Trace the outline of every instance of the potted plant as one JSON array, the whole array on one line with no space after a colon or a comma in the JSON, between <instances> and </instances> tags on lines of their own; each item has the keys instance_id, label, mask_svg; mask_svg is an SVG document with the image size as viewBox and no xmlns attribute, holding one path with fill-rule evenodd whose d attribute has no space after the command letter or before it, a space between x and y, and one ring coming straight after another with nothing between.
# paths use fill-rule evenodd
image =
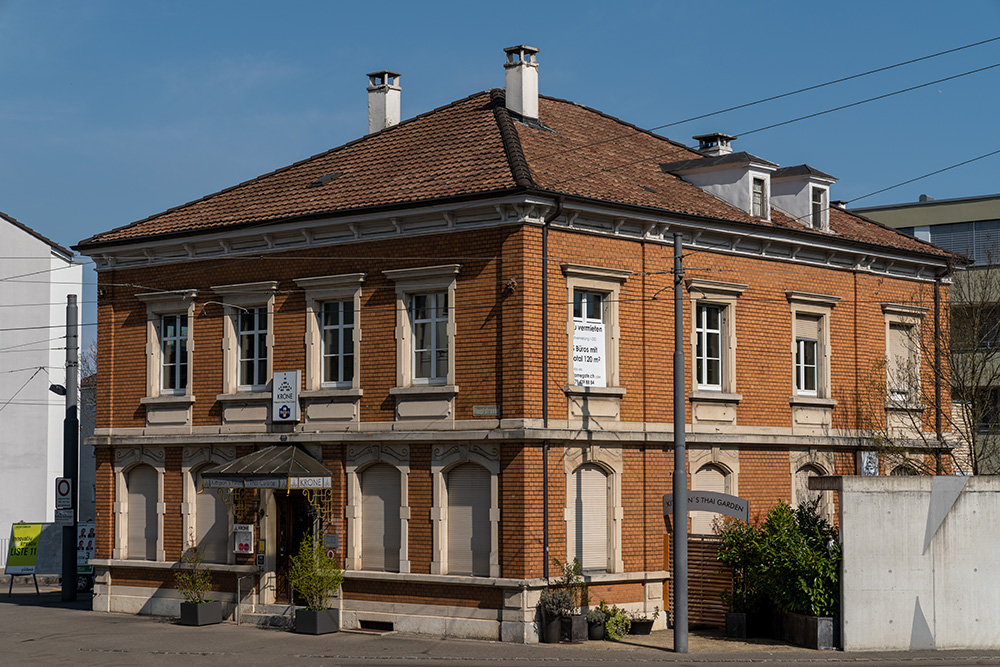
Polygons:
<instances>
[{"instance_id":1,"label":"potted plant","mask_svg":"<svg viewBox=\"0 0 1000 667\"><path fill-rule=\"evenodd\" d=\"M184 597L185 601L180 604L180 624L190 626L200 626L221 623L222 619L221 601L207 599L212 586L212 572L205 566L201 550L193 545L183 552L179 569L174 572L175 587Z\"/></svg>"},{"instance_id":2,"label":"potted plant","mask_svg":"<svg viewBox=\"0 0 1000 667\"><path fill-rule=\"evenodd\" d=\"M567 591L561 588L550 590L542 590L539 603L542 611L542 625L541 640L545 643L559 643L562 631L562 619L572 611L572 599Z\"/></svg>"},{"instance_id":3,"label":"potted plant","mask_svg":"<svg viewBox=\"0 0 1000 667\"><path fill-rule=\"evenodd\" d=\"M598 607L593 607L587 612L588 632L588 636L590 640L603 640L605 637L605 622L608 616L609 611L603 600Z\"/></svg>"},{"instance_id":4,"label":"potted plant","mask_svg":"<svg viewBox=\"0 0 1000 667\"><path fill-rule=\"evenodd\" d=\"M588 636L588 627L586 615L583 610L589 603L589 588L583 577L582 566L578 558L574 558L572 562L560 563L557 559L555 563L562 571L559 586L568 592L572 601L571 608L563 618L562 634L564 641L575 642L587 641Z\"/></svg>"},{"instance_id":5,"label":"potted plant","mask_svg":"<svg viewBox=\"0 0 1000 667\"><path fill-rule=\"evenodd\" d=\"M660 614L660 610L657 605L651 618L644 612L627 612L631 622L629 634L638 635L646 635L650 634L653 624Z\"/></svg>"},{"instance_id":6,"label":"potted plant","mask_svg":"<svg viewBox=\"0 0 1000 667\"><path fill-rule=\"evenodd\" d=\"M343 581L343 573L333 558L328 557L322 542L310 531L304 536L297 553L291 556L288 577L294 590L299 595L306 608L296 610L295 619L295 632L316 635L339 631L340 626L339 609L329 608L329 598L338 592Z\"/></svg>"},{"instance_id":7,"label":"potted plant","mask_svg":"<svg viewBox=\"0 0 1000 667\"><path fill-rule=\"evenodd\" d=\"M631 619L626 613L615 605L608 610L605 622L605 639L612 641L619 641L629 633L631 625Z\"/></svg>"}]
</instances>

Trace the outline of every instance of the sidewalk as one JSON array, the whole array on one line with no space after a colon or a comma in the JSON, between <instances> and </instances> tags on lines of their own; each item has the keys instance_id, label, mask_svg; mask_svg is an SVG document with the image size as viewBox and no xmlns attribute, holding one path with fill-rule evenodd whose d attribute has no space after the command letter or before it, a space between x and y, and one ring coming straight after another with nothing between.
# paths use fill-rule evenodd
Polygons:
<instances>
[{"instance_id":1,"label":"sidewalk","mask_svg":"<svg viewBox=\"0 0 1000 667\"><path fill-rule=\"evenodd\" d=\"M227 623L199 628L179 626L174 619L89 611L89 595L81 595L77 602L61 603L57 587L35 596L33 585L17 583L12 598L0 594L0 641L4 654L4 664L29 665L73 664L79 667L104 667L112 663L153 667L195 664L201 667L280 665L287 667L467 667L563 663L574 667L667 664L730 665L735 662L773 663L784 666L841 663L887 667L989 664L1000 665L1000 650L931 651L879 653L852 653L807 650L768 640L737 641L723 638L720 631L692 630L689 635L689 654L672 653L673 630L659 631L645 637L631 636L621 643L596 641L570 645L524 645L389 633L345 632L316 637Z\"/></svg>"}]
</instances>

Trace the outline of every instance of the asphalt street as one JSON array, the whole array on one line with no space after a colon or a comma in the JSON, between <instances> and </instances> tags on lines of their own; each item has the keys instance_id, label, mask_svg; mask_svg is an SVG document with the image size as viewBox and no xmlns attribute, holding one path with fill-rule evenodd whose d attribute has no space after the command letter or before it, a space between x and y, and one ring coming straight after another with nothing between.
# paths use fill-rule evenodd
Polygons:
<instances>
[{"instance_id":1,"label":"asphalt street","mask_svg":"<svg viewBox=\"0 0 1000 667\"><path fill-rule=\"evenodd\" d=\"M1000 651L975 650L868 653L821 652L795 648L775 642L739 642L726 640L715 633L692 632L686 656L671 651L672 631L657 632L645 638L630 638L626 643L586 642L576 645L522 645L388 633L344 632L317 637L231 624L192 628L178 625L174 619L92 612L86 595L74 603L62 603L57 588L43 585L40 597L32 585L15 584L13 596L7 597L6 584L0 594L0 664L7 666L42 665L172 667L178 665L242 667L270 666L305 667L446 667L567 664L588 667L660 664L730 665L735 662L774 663L782 666L839 664L923 667L933 665L1000 665Z\"/></svg>"}]
</instances>

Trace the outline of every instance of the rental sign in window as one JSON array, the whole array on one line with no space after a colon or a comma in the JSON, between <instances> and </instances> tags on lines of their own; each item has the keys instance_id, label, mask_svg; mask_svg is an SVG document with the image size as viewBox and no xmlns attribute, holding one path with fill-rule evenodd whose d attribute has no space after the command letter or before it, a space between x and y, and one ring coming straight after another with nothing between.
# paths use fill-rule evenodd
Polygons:
<instances>
[{"instance_id":1,"label":"rental sign in window","mask_svg":"<svg viewBox=\"0 0 1000 667\"><path fill-rule=\"evenodd\" d=\"M574 325L573 350L573 361L574 383L579 386L607 387L605 349L605 326L603 322L597 322L575 321Z\"/></svg>"}]
</instances>

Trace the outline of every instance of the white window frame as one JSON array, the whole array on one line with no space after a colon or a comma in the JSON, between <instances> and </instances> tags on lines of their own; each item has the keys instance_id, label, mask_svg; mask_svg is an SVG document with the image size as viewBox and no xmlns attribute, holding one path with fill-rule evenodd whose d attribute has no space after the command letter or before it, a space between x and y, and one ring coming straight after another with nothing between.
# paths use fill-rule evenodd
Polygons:
<instances>
[{"instance_id":1,"label":"white window frame","mask_svg":"<svg viewBox=\"0 0 1000 667\"><path fill-rule=\"evenodd\" d=\"M194 343L195 306L196 290L186 290L137 294L137 298L146 305L146 397L150 399L161 398L170 400L175 397L184 397L192 395L192 382ZM186 360L187 370L187 381L185 387L174 390L164 390L162 379L163 367L162 348L163 317L176 315L187 316Z\"/></svg>"},{"instance_id":2,"label":"white window frame","mask_svg":"<svg viewBox=\"0 0 1000 667\"><path fill-rule=\"evenodd\" d=\"M396 285L396 325L395 329L396 349L396 388L428 386L455 387L456 333L455 317L457 276L461 268L459 263L435 266L382 271L384 275ZM447 325L448 347L448 364L446 376L429 383L426 379L414 377L414 366L415 354L411 303L413 295L446 292L448 301L448 321Z\"/></svg>"},{"instance_id":3,"label":"white window frame","mask_svg":"<svg viewBox=\"0 0 1000 667\"><path fill-rule=\"evenodd\" d=\"M602 295L602 321L605 327L606 388L620 388L619 357L620 327L620 294L622 285L633 272L627 270L567 263L563 263L561 267L566 280L567 300L567 392L601 389L600 387L585 387L576 385L573 367L573 344L575 329L574 305L576 293L589 293Z\"/></svg>"},{"instance_id":4,"label":"white window frame","mask_svg":"<svg viewBox=\"0 0 1000 667\"><path fill-rule=\"evenodd\" d=\"M624 571L622 548L622 529L624 513L622 502L622 479L624 470L622 450L620 447L603 447L599 445L584 446L569 446L564 450L565 500L564 516L566 535L566 554L573 554L575 550L573 544L572 526L575 522L575 508L571 506L571 496L570 489L575 471L585 464L592 464L602 468L608 476L608 556L607 573L619 573Z\"/></svg>"},{"instance_id":5,"label":"white window frame","mask_svg":"<svg viewBox=\"0 0 1000 667\"><path fill-rule=\"evenodd\" d=\"M149 465L157 472L156 527L156 561L165 561L163 529L165 512L164 491L165 461L165 449L159 446L149 447L121 447L115 449L114 464L115 486L115 501L113 506L114 518L115 542L112 553L112 559L128 559L128 475L131 470L141 464Z\"/></svg>"},{"instance_id":6,"label":"white window frame","mask_svg":"<svg viewBox=\"0 0 1000 667\"><path fill-rule=\"evenodd\" d=\"M306 310L306 329L305 333L306 357L305 388L314 391L324 389L358 389L360 385L360 367L362 334L361 319L361 306L362 284L366 277L365 273L346 274L296 279L296 284L305 290ZM323 377L324 367L323 309L325 304L333 302L350 303L354 311L353 335L353 379L349 382L326 383Z\"/></svg>"},{"instance_id":7,"label":"white window frame","mask_svg":"<svg viewBox=\"0 0 1000 667\"><path fill-rule=\"evenodd\" d=\"M828 230L829 226L829 189L815 185L810 185L809 217L811 225L814 229ZM817 195L819 195L819 210L817 213Z\"/></svg>"},{"instance_id":8,"label":"white window frame","mask_svg":"<svg viewBox=\"0 0 1000 667\"><path fill-rule=\"evenodd\" d=\"M788 290L785 294L789 302L791 327L790 344L791 374L791 393L793 402L818 403L809 399L825 399L821 403L828 399L832 399L831 350L830 323L832 310L840 300L839 296L803 292ZM816 391L800 390L798 382L800 370L798 359L802 341L796 334L797 321L800 316L805 316L817 318L818 337L816 341Z\"/></svg>"},{"instance_id":9,"label":"white window frame","mask_svg":"<svg viewBox=\"0 0 1000 667\"><path fill-rule=\"evenodd\" d=\"M749 197L750 204L749 209L749 213L753 217L769 220L770 204L770 179L768 175L755 172L750 172L749 177L749 184L750 188ZM756 184L761 183L761 201L759 205L759 210L756 200Z\"/></svg>"},{"instance_id":10,"label":"white window frame","mask_svg":"<svg viewBox=\"0 0 1000 667\"><path fill-rule=\"evenodd\" d=\"M722 391L723 387L725 353L723 345L727 315L726 306L709 303L698 303L695 308L695 341L694 370L697 389L705 391ZM713 363L718 365L718 371L719 383L713 383L708 380L710 367ZM708 352L712 338L717 338L718 357L710 357ZM711 327L708 322L711 311L717 313L717 328Z\"/></svg>"},{"instance_id":11,"label":"white window frame","mask_svg":"<svg viewBox=\"0 0 1000 667\"><path fill-rule=\"evenodd\" d=\"M886 407L908 409L921 407L921 390L923 367L921 351L921 324L923 316L929 312L928 308L903 304L883 303L882 307L885 323L884 333L886 366ZM909 328L910 343L908 366L915 371L911 378L914 384L908 388L905 394L894 390L892 373L894 366L890 347L891 329L895 326Z\"/></svg>"},{"instance_id":12,"label":"white window frame","mask_svg":"<svg viewBox=\"0 0 1000 667\"><path fill-rule=\"evenodd\" d=\"M269 339L271 332L269 312L267 306L248 306L236 315L237 329L237 391L264 391L271 374L271 353ZM249 356L243 357L244 339L249 339L253 344L248 346L251 351ZM260 353L260 344L263 339L266 357L262 359ZM245 376L242 372L249 362L251 372ZM252 325L245 329L245 324ZM246 321L252 318L252 322ZM260 369L263 362L263 370Z\"/></svg>"},{"instance_id":13,"label":"white window frame","mask_svg":"<svg viewBox=\"0 0 1000 667\"><path fill-rule=\"evenodd\" d=\"M446 333L451 322L451 312L453 307L447 290L429 292L416 292L409 295L409 322L411 330L411 382L415 385L421 384L438 385L447 383L449 365L454 354L452 338L447 332L443 341L439 338L439 325L444 324ZM422 325L426 326L428 333L427 348L417 348L417 328ZM429 372L425 375L421 373L419 357L423 352L429 356ZM437 359L442 350L448 360L444 375L439 374ZM417 305L421 300L425 301L424 311L427 316L419 317ZM442 308L445 314L441 314Z\"/></svg>"},{"instance_id":14,"label":"white window frame","mask_svg":"<svg viewBox=\"0 0 1000 667\"><path fill-rule=\"evenodd\" d=\"M230 395L241 393L265 393L267 384L273 375L274 325L275 295L279 284L275 281L216 286L211 287L212 291L220 296L224 302L225 312L223 323L223 395ZM267 358L264 382L253 385L240 385L240 314L252 308L264 308L266 313L266 336Z\"/></svg>"},{"instance_id":15,"label":"white window frame","mask_svg":"<svg viewBox=\"0 0 1000 667\"><path fill-rule=\"evenodd\" d=\"M490 529L491 533L490 568L489 577L500 577L499 548L499 529L500 515L499 496L500 450L496 445L469 445L457 444L452 446L432 447L431 470L433 494L431 517L433 541L432 551L431 574L448 574L448 500L446 476L451 469L464 463L472 463L480 465L490 473Z\"/></svg>"},{"instance_id":16,"label":"white window frame","mask_svg":"<svg viewBox=\"0 0 1000 667\"><path fill-rule=\"evenodd\" d=\"M410 447L405 444L383 444L379 445L350 445L347 449L345 468L347 493L347 515L345 570L362 570L362 505L361 476L367 467L380 463L385 463L397 469L400 474L400 538L399 573L410 573L410 563L408 559L408 524L410 517L410 508L408 502L408 477L410 469L409 456Z\"/></svg>"},{"instance_id":17,"label":"white window frame","mask_svg":"<svg viewBox=\"0 0 1000 667\"><path fill-rule=\"evenodd\" d=\"M690 317L692 325L690 331L691 358L695 360L691 370L691 382L693 397L726 396L737 402L740 398L736 391L736 353L737 343L736 310L737 300L748 287L744 284L729 283L700 279L691 279L686 281L691 303ZM699 306L715 306L721 308L721 382L717 385L703 385L699 383L697 373L698 345L698 330L696 324L699 319Z\"/></svg>"}]
</instances>

